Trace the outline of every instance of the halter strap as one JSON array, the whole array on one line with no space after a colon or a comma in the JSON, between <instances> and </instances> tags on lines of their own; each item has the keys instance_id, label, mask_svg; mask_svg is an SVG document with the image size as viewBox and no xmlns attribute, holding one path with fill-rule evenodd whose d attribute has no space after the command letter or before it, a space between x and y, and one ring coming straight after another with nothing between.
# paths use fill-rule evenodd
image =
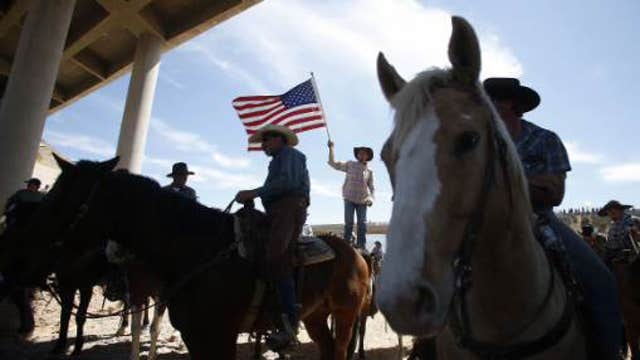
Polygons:
<instances>
[{"instance_id":1,"label":"halter strap","mask_svg":"<svg viewBox=\"0 0 640 360\"><path fill-rule=\"evenodd\" d=\"M562 315L551 330L541 337L534 340L508 345L504 345L475 339L472 331L467 302L467 294L472 285L472 270L471 260L473 249L484 220L484 208L480 205L465 228L463 240L453 263L455 290L450 307L452 330L457 339L459 346L477 354L481 359L502 360L519 359L537 354L557 344L567 332L572 322L574 309L569 290L565 287L566 300ZM493 148L489 151L490 157L485 172L478 204L485 204L494 185L496 168L494 156L498 153L505 184L509 183L506 154L507 154L506 142L491 128L490 133L490 143ZM548 254L545 252L549 266L550 274L549 286L545 297L532 319L511 336L512 339L520 335L530 327L549 304L555 287L555 272ZM513 203L512 189L507 185L509 202Z\"/></svg>"}]
</instances>

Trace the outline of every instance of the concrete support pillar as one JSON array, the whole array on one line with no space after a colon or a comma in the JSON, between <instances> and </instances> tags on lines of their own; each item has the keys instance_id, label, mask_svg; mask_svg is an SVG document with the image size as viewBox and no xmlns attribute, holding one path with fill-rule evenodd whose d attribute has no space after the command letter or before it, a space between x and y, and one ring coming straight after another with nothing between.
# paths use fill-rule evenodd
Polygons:
<instances>
[{"instance_id":1,"label":"concrete support pillar","mask_svg":"<svg viewBox=\"0 0 640 360\"><path fill-rule=\"evenodd\" d=\"M16 190L24 186L23 181L31 176L44 127L47 111L49 107L75 3L75 0L34 0L23 27L0 109L0 171L0 213L4 210L5 200Z\"/></svg>"},{"instance_id":2,"label":"concrete support pillar","mask_svg":"<svg viewBox=\"0 0 640 360\"><path fill-rule=\"evenodd\" d=\"M121 126L117 149L117 153L120 157L119 168L124 168L134 173L140 173L142 166L151 112L157 81L160 63L162 40L150 34L142 34L138 40L125 107L123 119Z\"/></svg>"}]
</instances>

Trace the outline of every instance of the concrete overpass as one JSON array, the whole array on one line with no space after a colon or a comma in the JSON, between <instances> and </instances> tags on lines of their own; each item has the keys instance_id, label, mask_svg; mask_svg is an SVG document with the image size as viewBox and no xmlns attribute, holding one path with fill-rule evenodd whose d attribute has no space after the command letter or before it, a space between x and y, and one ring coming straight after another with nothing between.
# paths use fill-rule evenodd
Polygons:
<instances>
[{"instance_id":1,"label":"concrete overpass","mask_svg":"<svg viewBox=\"0 0 640 360\"><path fill-rule=\"evenodd\" d=\"M4 157L0 163L0 207L12 192L19 188L32 171L37 155L46 116L68 105L126 73L132 71L116 153L121 157L120 167L140 173L159 68L161 54L247 9L262 0L5 0L0 2L0 94L2 101L0 108L0 153Z\"/></svg>"}]
</instances>

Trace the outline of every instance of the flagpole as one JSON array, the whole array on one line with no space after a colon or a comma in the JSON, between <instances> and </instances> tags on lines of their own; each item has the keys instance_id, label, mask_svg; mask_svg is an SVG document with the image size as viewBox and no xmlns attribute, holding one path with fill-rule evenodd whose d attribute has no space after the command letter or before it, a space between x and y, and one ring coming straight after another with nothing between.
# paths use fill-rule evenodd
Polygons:
<instances>
[{"instance_id":1,"label":"flagpole","mask_svg":"<svg viewBox=\"0 0 640 360\"><path fill-rule=\"evenodd\" d=\"M329 132L328 121L320 96L315 80L314 73L310 71L312 85L316 96L325 121L325 128L328 138L329 141L331 141L331 137Z\"/></svg>"}]
</instances>

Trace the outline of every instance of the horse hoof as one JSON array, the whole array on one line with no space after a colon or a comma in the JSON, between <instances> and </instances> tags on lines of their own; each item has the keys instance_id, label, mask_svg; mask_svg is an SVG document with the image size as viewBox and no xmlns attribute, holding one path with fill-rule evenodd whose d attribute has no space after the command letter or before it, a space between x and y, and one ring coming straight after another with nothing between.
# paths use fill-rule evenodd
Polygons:
<instances>
[{"instance_id":1,"label":"horse hoof","mask_svg":"<svg viewBox=\"0 0 640 360\"><path fill-rule=\"evenodd\" d=\"M118 337L124 336L125 332L125 329L123 328L121 328L116 331L115 336Z\"/></svg>"}]
</instances>

